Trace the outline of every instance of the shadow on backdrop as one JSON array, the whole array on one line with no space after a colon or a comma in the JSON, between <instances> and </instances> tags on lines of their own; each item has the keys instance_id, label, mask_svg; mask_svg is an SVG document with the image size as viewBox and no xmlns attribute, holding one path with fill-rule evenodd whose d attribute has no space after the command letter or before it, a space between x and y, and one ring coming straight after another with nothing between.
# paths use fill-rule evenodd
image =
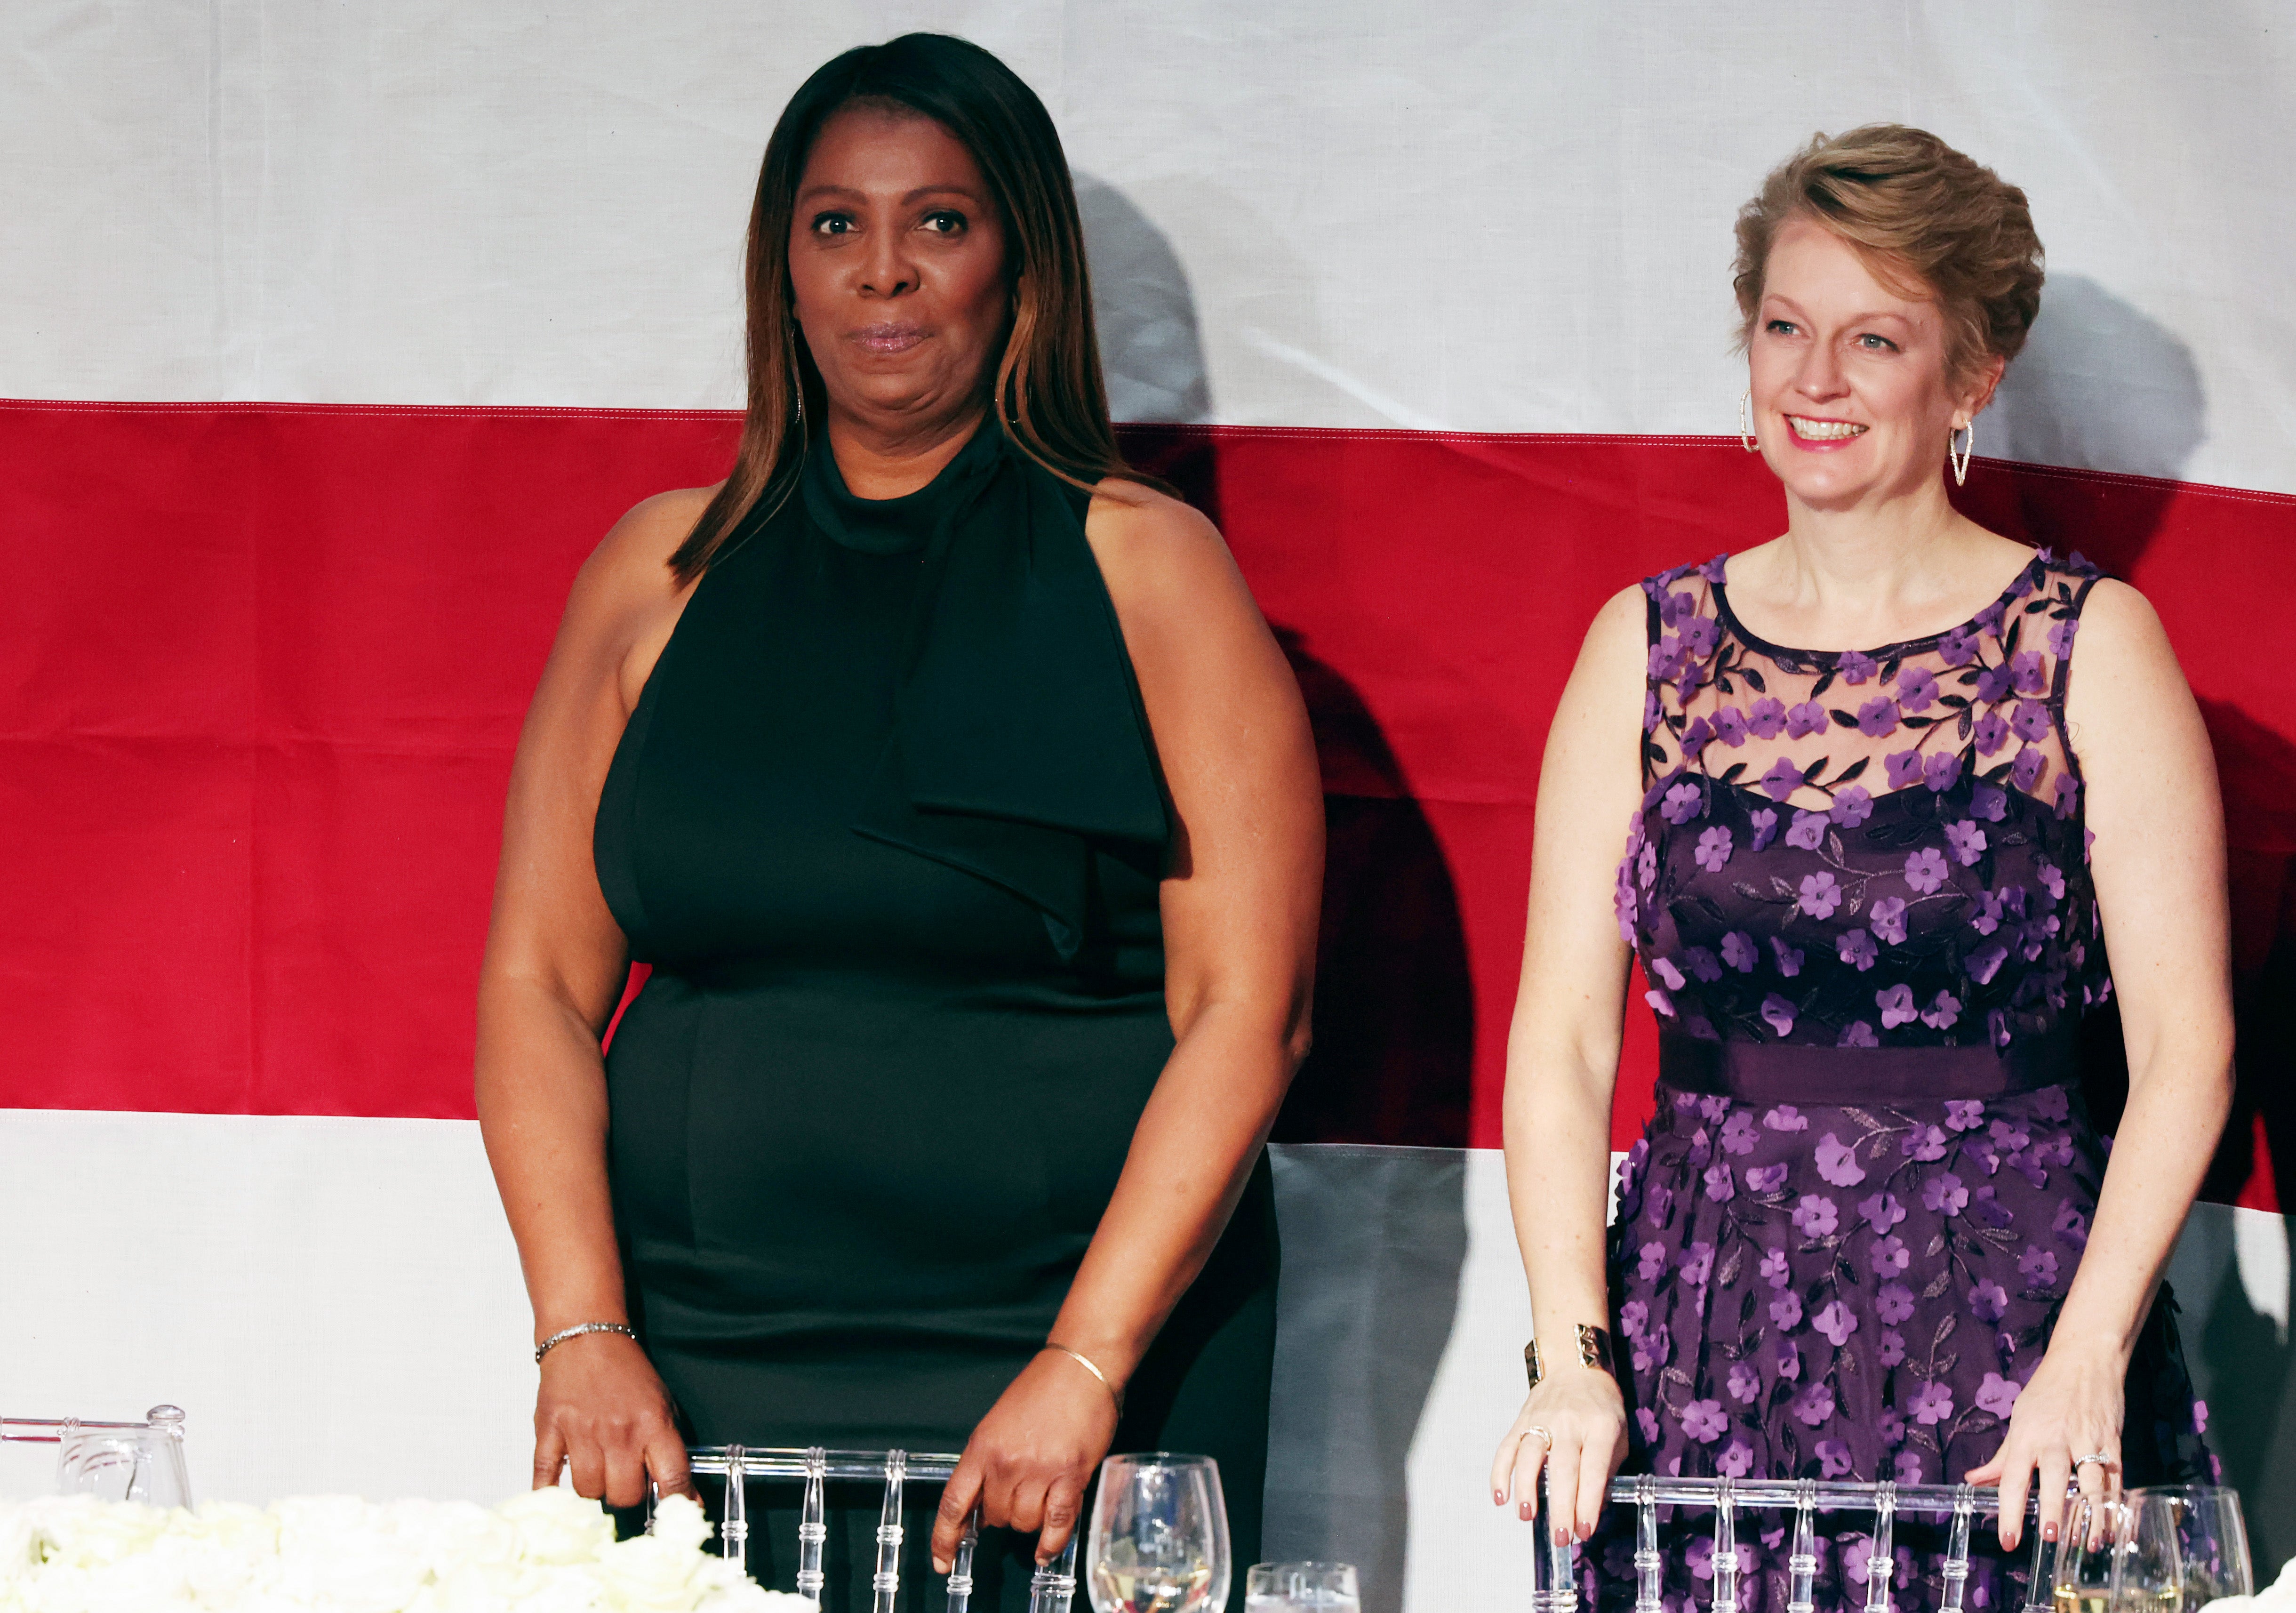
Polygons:
<instances>
[{"instance_id":1,"label":"shadow on backdrop","mask_svg":"<svg viewBox=\"0 0 2296 1613\"><path fill-rule=\"evenodd\" d=\"M1365 1613L1400 1609L1409 1529L1406 1460L1450 1332L1466 1250L1464 1163L1474 1025L1464 931L1449 866L1371 711L1345 678L1308 652L1311 622L1276 626L1309 706L1324 784L1328 847L1314 1016L1316 1039L1273 1135L1275 1151L1283 1255L1264 1548L1271 1560L1341 1560L1358 1566ZM1172 483L1217 523L1222 519L1218 445L1196 426L1211 416L1211 390L1187 276L1168 239L1119 191L1078 176L1111 407L1128 459Z\"/></svg>"},{"instance_id":2,"label":"shadow on backdrop","mask_svg":"<svg viewBox=\"0 0 2296 1613\"><path fill-rule=\"evenodd\" d=\"M2287 1326L2296 1292L2290 1277L2285 1219L2239 1227L2225 1210L2265 1170L2283 1194L2296 1187L2296 927L2292 927L2292 858L2296 858L2296 748L2267 720L2227 701L2201 702L2224 791L2233 892L2238 1043L2234 1107L2174 1268L2187 1352L2202 1396L2215 1403L2207 1436L2244 1502L2260 1571L2296 1552L2296 1471L2276 1455L2296 1447L2296 1408L2286 1390L2295 1359ZM1956 503L1992 529L2092 558L2111 575L2130 577L2154 543L2182 490L2176 485L2206 433L2207 403L2193 354L2174 334L2086 276L2052 275L2029 347L2009 371L1991 412L1988 449L2017 462L2116 472L2078 504L2019 466L1979 464ZM2083 1084L2101 1130L2117 1126L2127 1098L2127 1066L2117 1008L2090 1016L2084 1025ZM2260 1121L2266 1159L2259 1162L2256 1138Z\"/></svg>"}]
</instances>

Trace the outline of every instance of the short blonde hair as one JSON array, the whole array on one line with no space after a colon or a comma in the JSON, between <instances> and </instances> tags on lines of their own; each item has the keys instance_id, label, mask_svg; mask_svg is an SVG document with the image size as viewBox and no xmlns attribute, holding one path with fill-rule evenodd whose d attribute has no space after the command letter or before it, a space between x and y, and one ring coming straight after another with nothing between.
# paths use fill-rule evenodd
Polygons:
<instances>
[{"instance_id":1,"label":"short blonde hair","mask_svg":"<svg viewBox=\"0 0 2296 1613\"><path fill-rule=\"evenodd\" d=\"M1763 294L1767 260L1778 233L1796 217L1814 221L1857 248L1878 277L1902 293L1924 295L1936 302L1946 323L1948 375L1964 381L1988 358L2013 358L2024 343L2039 308L2044 255L2023 192L1927 131L1895 124L1871 124L1833 137L1821 134L1768 175L1759 193L1738 212L1734 284L1742 316L1741 343L1751 338Z\"/></svg>"}]
</instances>

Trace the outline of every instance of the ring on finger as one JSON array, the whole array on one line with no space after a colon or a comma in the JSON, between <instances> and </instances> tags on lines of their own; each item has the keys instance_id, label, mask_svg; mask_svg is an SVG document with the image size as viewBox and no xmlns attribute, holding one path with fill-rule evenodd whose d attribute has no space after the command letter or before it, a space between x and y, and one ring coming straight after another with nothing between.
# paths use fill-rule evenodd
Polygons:
<instances>
[{"instance_id":1,"label":"ring on finger","mask_svg":"<svg viewBox=\"0 0 2296 1613\"><path fill-rule=\"evenodd\" d=\"M1525 1430L1525 1436L1535 1435L1541 1438L1547 1449L1552 1450L1555 1443L1554 1437L1551 1431L1541 1425L1530 1425Z\"/></svg>"},{"instance_id":2,"label":"ring on finger","mask_svg":"<svg viewBox=\"0 0 2296 1613\"><path fill-rule=\"evenodd\" d=\"M2107 1453L2098 1452L2079 1457L2072 1465L2074 1474L2078 1476L2081 1469L2088 1465L2098 1465L2109 1473L2118 1469L2120 1464Z\"/></svg>"}]
</instances>

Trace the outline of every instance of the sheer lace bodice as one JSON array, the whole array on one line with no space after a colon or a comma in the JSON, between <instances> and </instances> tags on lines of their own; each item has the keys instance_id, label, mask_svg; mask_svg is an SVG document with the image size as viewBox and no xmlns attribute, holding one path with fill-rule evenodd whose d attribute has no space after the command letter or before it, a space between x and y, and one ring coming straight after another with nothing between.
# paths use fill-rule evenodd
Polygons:
<instances>
[{"instance_id":1,"label":"sheer lace bodice","mask_svg":"<svg viewBox=\"0 0 2296 1613\"><path fill-rule=\"evenodd\" d=\"M1773 646L1748 631L1731 612L1725 556L1650 578L1643 805L1632 822L1615 898L1623 933L1640 952L1664 1029L1702 1039L1845 1046L2008 1046L2056 1030L2066 1013L2109 992L2088 868L2078 758L2066 740L2064 704L2082 607L2098 572L2078 556L2065 564L2041 551L1996 602L1948 633L1866 652L1809 652Z\"/></svg>"}]
</instances>

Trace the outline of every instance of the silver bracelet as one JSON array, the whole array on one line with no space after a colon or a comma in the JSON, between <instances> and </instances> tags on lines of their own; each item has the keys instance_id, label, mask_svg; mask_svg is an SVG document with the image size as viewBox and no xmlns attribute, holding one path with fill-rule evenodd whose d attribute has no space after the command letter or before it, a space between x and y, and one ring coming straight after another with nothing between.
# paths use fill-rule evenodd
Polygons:
<instances>
[{"instance_id":1,"label":"silver bracelet","mask_svg":"<svg viewBox=\"0 0 2296 1613\"><path fill-rule=\"evenodd\" d=\"M535 1361L538 1364L552 1349L560 1344L580 1336L597 1333L617 1334L636 1340L637 1335L629 1325L619 1322L586 1322L564 1329L545 1339L535 1350Z\"/></svg>"}]
</instances>

